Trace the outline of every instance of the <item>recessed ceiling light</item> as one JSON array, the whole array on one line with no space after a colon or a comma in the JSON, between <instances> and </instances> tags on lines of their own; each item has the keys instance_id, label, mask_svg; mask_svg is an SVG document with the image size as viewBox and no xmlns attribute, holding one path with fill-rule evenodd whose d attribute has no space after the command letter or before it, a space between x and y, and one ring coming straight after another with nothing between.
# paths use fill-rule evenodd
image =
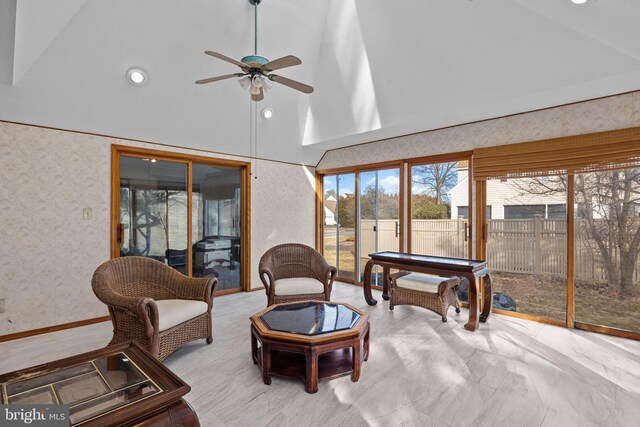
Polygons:
<instances>
[{"instance_id":1,"label":"recessed ceiling light","mask_svg":"<svg viewBox=\"0 0 640 427\"><path fill-rule=\"evenodd\" d=\"M132 68L127 71L126 75L129 82L134 85L139 86L144 85L148 79L147 74L144 70L137 68Z\"/></svg>"},{"instance_id":2,"label":"recessed ceiling light","mask_svg":"<svg viewBox=\"0 0 640 427\"><path fill-rule=\"evenodd\" d=\"M272 115L274 114L273 109L269 107L262 110L261 115L264 119L269 119L274 116Z\"/></svg>"},{"instance_id":3,"label":"recessed ceiling light","mask_svg":"<svg viewBox=\"0 0 640 427\"><path fill-rule=\"evenodd\" d=\"M589 0L570 0L575 4L583 4L587 2Z\"/></svg>"}]
</instances>

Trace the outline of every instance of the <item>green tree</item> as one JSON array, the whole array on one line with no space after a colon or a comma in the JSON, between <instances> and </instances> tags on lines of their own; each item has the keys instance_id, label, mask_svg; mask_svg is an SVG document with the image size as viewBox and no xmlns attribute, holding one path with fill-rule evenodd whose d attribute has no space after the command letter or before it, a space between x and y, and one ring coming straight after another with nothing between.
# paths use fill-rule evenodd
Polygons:
<instances>
[{"instance_id":1,"label":"green tree","mask_svg":"<svg viewBox=\"0 0 640 427\"><path fill-rule=\"evenodd\" d=\"M448 162L446 163L437 163L414 167L412 170L412 183L416 184L426 190L426 194L433 197L437 205L447 201L447 194L457 183L458 162Z\"/></svg>"},{"instance_id":2,"label":"green tree","mask_svg":"<svg viewBox=\"0 0 640 427\"><path fill-rule=\"evenodd\" d=\"M437 203L435 197L424 195L412 195L411 202L411 207L412 219L448 219L450 216L450 205L448 204Z\"/></svg>"},{"instance_id":3,"label":"green tree","mask_svg":"<svg viewBox=\"0 0 640 427\"><path fill-rule=\"evenodd\" d=\"M355 228L355 210L356 204L355 195L350 194L348 195L344 195L338 198L337 205L337 221L340 226L346 228Z\"/></svg>"}]
</instances>

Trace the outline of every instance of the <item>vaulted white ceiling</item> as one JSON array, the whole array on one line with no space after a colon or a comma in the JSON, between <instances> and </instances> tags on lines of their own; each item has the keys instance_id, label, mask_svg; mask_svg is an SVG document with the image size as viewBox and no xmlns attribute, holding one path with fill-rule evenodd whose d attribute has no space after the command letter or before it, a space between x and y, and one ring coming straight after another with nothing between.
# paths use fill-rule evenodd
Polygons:
<instances>
[{"instance_id":1,"label":"vaulted white ceiling","mask_svg":"<svg viewBox=\"0 0 640 427\"><path fill-rule=\"evenodd\" d=\"M592 0L581 6L566 0L407 0L396 2L381 0L263 0L259 14L259 53L271 60L291 53L301 58L303 65L279 71L281 75L315 86L315 92L309 96L276 84L257 108L273 107L275 114L271 120L258 119L258 157L315 164L326 149L640 89L640 0ZM118 136L242 155L250 154L250 100L233 79L199 86L194 80L238 71L233 66L202 54L204 50L215 50L237 59L253 52L253 9L247 0L135 0L88 1L84 0L3 0L0 4L0 119ZM137 65L149 73L149 83L138 88L125 81L126 70Z\"/></svg>"}]
</instances>

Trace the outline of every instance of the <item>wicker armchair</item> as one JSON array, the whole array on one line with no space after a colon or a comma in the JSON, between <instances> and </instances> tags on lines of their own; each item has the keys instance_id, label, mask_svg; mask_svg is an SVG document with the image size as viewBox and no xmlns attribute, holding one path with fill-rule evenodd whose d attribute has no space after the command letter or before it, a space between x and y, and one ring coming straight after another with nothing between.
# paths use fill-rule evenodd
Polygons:
<instances>
[{"instance_id":1,"label":"wicker armchair","mask_svg":"<svg viewBox=\"0 0 640 427\"><path fill-rule=\"evenodd\" d=\"M440 314L443 323L447 321L447 312L450 306L454 306L456 313L460 313L460 304L456 293L462 280L458 277L451 277L447 278L443 277L429 276L402 271L388 275L391 295L389 307L392 311L395 305L413 305L428 309Z\"/></svg>"},{"instance_id":2,"label":"wicker armchair","mask_svg":"<svg viewBox=\"0 0 640 427\"><path fill-rule=\"evenodd\" d=\"M259 264L259 274L268 298L267 306L279 303L307 300L319 300L329 301L333 283L336 272L336 268L329 265L321 254L311 247L301 244L289 243L276 246L268 250L261 258Z\"/></svg>"},{"instance_id":3,"label":"wicker armchair","mask_svg":"<svg viewBox=\"0 0 640 427\"><path fill-rule=\"evenodd\" d=\"M206 339L207 343L212 343L212 323L211 314L213 295L218 280L214 278L190 278L159 261L144 257L131 256L112 259L99 266L92 277L92 288L97 297L108 306L114 329L112 344L134 340L144 347L155 357L162 360L183 344L196 339Z\"/></svg>"}]
</instances>

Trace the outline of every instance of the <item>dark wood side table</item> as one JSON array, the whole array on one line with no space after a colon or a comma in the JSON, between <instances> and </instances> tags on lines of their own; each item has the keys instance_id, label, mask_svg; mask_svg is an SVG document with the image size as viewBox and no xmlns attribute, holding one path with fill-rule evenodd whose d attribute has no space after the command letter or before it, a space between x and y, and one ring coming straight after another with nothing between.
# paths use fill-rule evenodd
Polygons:
<instances>
[{"instance_id":1,"label":"dark wood side table","mask_svg":"<svg viewBox=\"0 0 640 427\"><path fill-rule=\"evenodd\" d=\"M130 426L169 426L200 427L198 417L190 406L182 397L190 391L190 387L150 354L133 341L114 345L101 349L6 374L0 375L0 402L4 404L68 404L70 424L95 427Z\"/></svg>"},{"instance_id":2,"label":"dark wood side table","mask_svg":"<svg viewBox=\"0 0 640 427\"><path fill-rule=\"evenodd\" d=\"M371 272L374 265L380 265L383 269L383 299L389 300L389 289L388 276L391 269L395 269L442 276L458 276L466 278L469 283L469 321L463 327L471 332L478 329L478 320L483 323L489 318L492 304L492 287L491 278L486 261L419 255L386 251L369 254L370 259L365 266L363 291L366 302L370 305L377 305L377 300L373 298L371 291ZM478 315L480 305L478 287L479 279L483 279L482 300L482 312Z\"/></svg>"},{"instance_id":3,"label":"dark wood side table","mask_svg":"<svg viewBox=\"0 0 640 427\"><path fill-rule=\"evenodd\" d=\"M251 317L251 341L253 362L261 367L264 384L271 385L271 375L275 375L302 380L308 393L317 393L319 380L328 380L350 374L353 383L359 380L362 362L368 360L369 350L369 324L368 315L347 304L315 301L297 302L273 305Z\"/></svg>"}]
</instances>

